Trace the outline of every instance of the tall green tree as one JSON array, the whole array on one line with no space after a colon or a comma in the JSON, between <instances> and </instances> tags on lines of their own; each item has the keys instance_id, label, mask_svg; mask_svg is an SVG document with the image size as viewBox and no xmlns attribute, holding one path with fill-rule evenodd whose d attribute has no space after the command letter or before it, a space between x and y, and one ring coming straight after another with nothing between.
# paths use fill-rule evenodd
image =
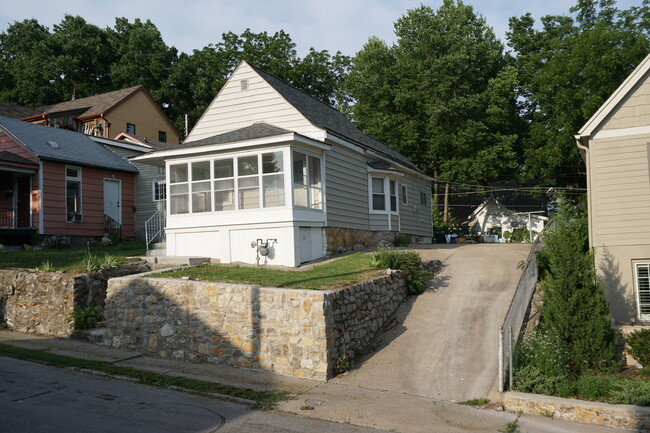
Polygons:
<instances>
[{"instance_id":1,"label":"tall green tree","mask_svg":"<svg viewBox=\"0 0 650 433\"><path fill-rule=\"evenodd\" d=\"M546 16L541 19L541 30L536 28L535 21L530 14L510 19L510 29L507 35L509 44L514 50L519 80L519 95L522 102L521 115L528 125L523 137L525 152L525 171L528 176L540 178L544 183L560 186L573 186L584 185L585 179L584 166L575 143L574 135L647 54L650 50L650 10L647 0L642 0L642 5L624 10L617 10L615 0L579 0L571 9L572 16Z\"/></svg>"},{"instance_id":2,"label":"tall green tree","mask_svg":"<svg viewBox=\"0 0 650 433\"><path fill-rule=\"evenodd\" d=\"M516 71L510 68L502 46L483 17L459 0L445 0L438 10L423 6L410 10L395 23L396 44L391 46L373 37L356 56L345 84L354 103L350 110L351 116L361 129L394 147L439 181L465 182L475 184L488 184L515 170L518 124L515 95Z\"/></svg>"}]
</instances>

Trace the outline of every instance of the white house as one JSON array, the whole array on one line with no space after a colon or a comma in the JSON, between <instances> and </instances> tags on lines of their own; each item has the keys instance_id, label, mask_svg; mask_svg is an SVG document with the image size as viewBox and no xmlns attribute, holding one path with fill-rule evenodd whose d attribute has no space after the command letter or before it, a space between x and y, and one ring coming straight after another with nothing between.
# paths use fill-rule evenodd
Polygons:
<instances>
[{"instance_id":1,"label":"white house","mask_svg":"<svg viewBox=\"0 0 650 433\"><path fill-rule=\"evenodd\" d=\"M512 233L514 230L523 229L531 231L538 234L542 231L548 219L541 211L518 211L508 208L495 198L491 197L483 201L470 215L467 222L468 225L475 228L478 233L483 234L488 234L493 228L501 237L507 231Z\"/></svg>"},{"instance_id":2,"label":"white house","mask_svg":"<svg viewBox=\"0 0 650 433\"><path fill-rule=\"evenodd\" d=\"M216 258L223 262L265 263L292 266L360 245L372 246L381 241L392 241L397 234L408 236L415 242L430 242L432 229L430 191L431 179L395 150L361 132L340 112L277 78L243 61L235 70L193 129L184 143L177 148L156 151L134 158L134 160L164 167L167 181L166 255L171 256L200 256Z\"/></svg>"}]
</instances>

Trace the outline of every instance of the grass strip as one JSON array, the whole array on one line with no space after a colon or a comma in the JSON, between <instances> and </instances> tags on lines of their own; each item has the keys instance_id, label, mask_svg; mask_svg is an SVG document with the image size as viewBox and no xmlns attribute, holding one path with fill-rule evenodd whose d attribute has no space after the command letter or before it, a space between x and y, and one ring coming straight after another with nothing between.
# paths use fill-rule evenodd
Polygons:
<instances>
[{"instance_id":1,"label":"grass strip","mask_svg":"<svg viewBox=\"0 0 650 433\"><path fill-rule=\"evenodd\" d=\"M370 265L372 255L361 253L357 253L304 270L283 270L258 267L223 265L202 265L183 270L149 275L151 277L174 278L188 277L194 280L203 281L253 284L270 287L285 287L298 289L315 290L328 288L343 287L378 276L383 272Z\"/></svg>"},{"instance_id":2,"label":"grass strip","mask_svg":"<svg viewBox=\"0 0 650 433\"><path fill-rule=\"evenodd\" d=\"M24 349L0 343L0 356L4 356L54 367L92 370L115 376L122 376L135 379L140 383L161 388L176 387L202 393L216 393L256 401L255 409L272 410L278 402L287 400L291 398L291 393L283 391L260 391L183 377L178 377L111 364L111 362L87 360L56 354L43 350Z\"/></svg>"}]
</instances>

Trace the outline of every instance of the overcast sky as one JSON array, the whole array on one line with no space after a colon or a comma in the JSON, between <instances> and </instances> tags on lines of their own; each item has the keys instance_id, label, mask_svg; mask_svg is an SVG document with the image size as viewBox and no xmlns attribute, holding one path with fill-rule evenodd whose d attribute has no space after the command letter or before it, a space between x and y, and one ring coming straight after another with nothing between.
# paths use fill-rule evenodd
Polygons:
<instances>
[{"instance_id":1,"label":"overcast sky","mask_svg":"<svg viewBox=\"0 0 650 433\"><path fill-rule=\"evenodd\" d=\"M0 8L0 31L4 31L13 22L35 17L42 24L52 29L52 25L60 22L65 14L80 15L93 24L103 27L113 26L115 17L150 19L159 29L166 43L188 53L221 40L221 34L230 31L240 34L248 27L255 32L285 30L296 44L298 53L303 56L311 46L318 50L328 49L332 54L338 50L348 55L353 55L361 49L370 36L377 36L390 43L394 42L393 23L408 10L424 3L436 10L443 1L395 0L211 0L55 0L0 0L5 7ZM498 37L504 40L509 17L531 12L535 18L550 14L569 14L568 8L576 1L562 0L466 0L464 3L473 5L475 10L486 17L488 24L493 27ZM619 9L640 4L642 0L618 0Z\"/></svg>"}]
</instances>

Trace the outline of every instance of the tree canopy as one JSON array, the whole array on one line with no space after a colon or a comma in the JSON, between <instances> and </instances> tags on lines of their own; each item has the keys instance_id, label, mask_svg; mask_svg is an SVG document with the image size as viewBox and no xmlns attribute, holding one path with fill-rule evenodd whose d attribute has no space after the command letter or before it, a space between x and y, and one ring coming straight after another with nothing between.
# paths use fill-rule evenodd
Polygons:
<instances>
[{"instance_id":1,"label":"tree canopy","mask_svg":"<svg viewBox=\"0 0 650 433\"><path fill-rule=\"evenodd\" d=\"M312 47L302 59L297 55L294 43L286 32L281 30L271 35L265 32L255 33L248 29L240 35L230 32L222 34L222 40L186 55L166 44L155 24L148 20L116 18L114 27L103 29L89 23L79 16L65 15L62 21L50 30L33 19L15 22L0 34L0 100L36 108L40 106L143 84L180 130L183 126L185 113L189 115L191 125L197 120L240 61L244 59L290 83L328 104L336 105L341 97L340 84L350 64L350 58L338 52L333 55L326 50L318 51Z\"/></svg>"}]
</instances>

